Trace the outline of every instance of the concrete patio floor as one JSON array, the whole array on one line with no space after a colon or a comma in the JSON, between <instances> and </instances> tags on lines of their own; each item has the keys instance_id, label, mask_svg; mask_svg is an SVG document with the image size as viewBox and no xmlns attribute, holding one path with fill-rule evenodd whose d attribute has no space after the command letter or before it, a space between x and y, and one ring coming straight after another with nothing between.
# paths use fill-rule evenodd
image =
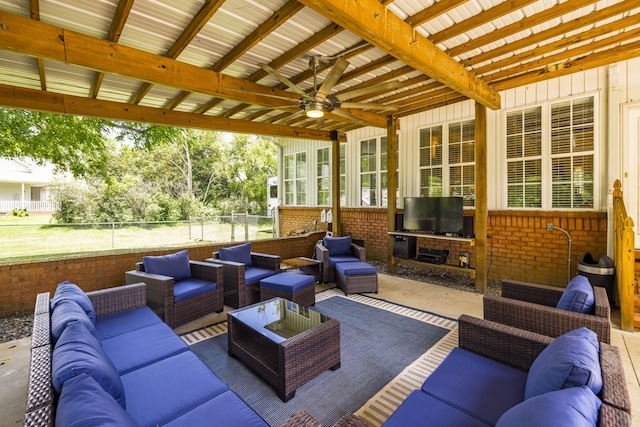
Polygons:
<instances>
[{"instance_id":1,"label":"concrete patio floor","mask_svg":"<svg viewBox=\"0 0 640 427\"><path fill-rule=\"evenodd\" d=\"M405 305L455 319L463 313L482 318L482 295L416 281L379 274L379 293L372 296L399 304ZM30 338L21 339L0 344L0 419L0 424L4 426L22 425L27 395L27 387L29 374ZM612 316L613 327L612 336L612 343L621 349L625 373L632 404L634 416L633 425L640 427L640 355L640 332L632 333L620 331L619 312L615 311ZM176 329L177 333L188 332L226 319L227 307L223 313L210 315ZM320 291L335 286L331 285L317 285L315 290Z\"/></svg>"}]
</instances>

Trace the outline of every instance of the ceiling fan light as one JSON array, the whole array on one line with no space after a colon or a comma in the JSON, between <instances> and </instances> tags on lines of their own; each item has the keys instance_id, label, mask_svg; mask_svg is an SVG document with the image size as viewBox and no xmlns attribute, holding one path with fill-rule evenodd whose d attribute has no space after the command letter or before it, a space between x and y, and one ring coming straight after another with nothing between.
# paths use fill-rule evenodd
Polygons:
<instances>
[{"instance_id":1,"label":"ceiling fan light","mask_svg":"<svg viewBox=\"0 0 640 427\"><path fill-rule=\"evenodd\" d=\"M322 110L316 109L310 109L306 111L306 116L310 118L320 118L324 116L324 112Z\"/></svg>"}]
</instances>

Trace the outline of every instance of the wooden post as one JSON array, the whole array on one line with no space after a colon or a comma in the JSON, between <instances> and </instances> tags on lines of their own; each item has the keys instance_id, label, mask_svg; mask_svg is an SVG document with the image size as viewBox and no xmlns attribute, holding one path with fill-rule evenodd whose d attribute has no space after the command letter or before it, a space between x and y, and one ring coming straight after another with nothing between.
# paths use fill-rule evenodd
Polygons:
<instances>
[{"instance_id":1,"label":"wooden post","mask_svg":"<svg viewBox=\"0 0 640 427\"><path fill-rule=\"evenodd\" d=\"M339 166L340 158L340 135L337 131L332 134L332 192L332 232L337 236L341 236L342 229L341 222L340 191L340 170Z\"/></svg>"},{"instance_id":2,"label":"wooden post","mask_svg":"<svg viewBox=\"0 0 640 427\"><path fill-rule=\"evenodd\" d=\"M397 149L398 145L397 138L397 122L394 116L391 115L387 117L387 215L388 231L395 231L395 219L397 199L396 197L397 179L396 171L398 162L397 159ZM388 247L388 271L392 273L396 273L396 265L393 258L393 248L394 236L388 234L387 249Z\"/></svg>"},{"instance_id":3,"label":"wooden post","mask_svg":"<svg viewBox=\"0 0 640 427\"><path fill-rule=\"evenodd\" d=\"M613 205L614 263L616 270L616 279L617 291L621 314L621 329L627 331L634 332L634 317L635 271L635 260L634 223L631 217L627 216L626 209L621 188L621 182L617 179L614 183L613 200Z\"/></svg>"},{"instance_id":4,"label":"wooden post","mask_svg":"<svg viewBox=\"0 0 640 427\"><path fill-rule=\"evenodd\" d=\"M474 224L475 230L476 266L475 289L484 292L487 288L488 273L487 258L487 237L488 223L487 194L488 190L487 171L487 130L486 107L476 101L475 106L475 168L476 178L475 183L476 187L475 196L475 220Z\"/></svg>"}]
</instances>

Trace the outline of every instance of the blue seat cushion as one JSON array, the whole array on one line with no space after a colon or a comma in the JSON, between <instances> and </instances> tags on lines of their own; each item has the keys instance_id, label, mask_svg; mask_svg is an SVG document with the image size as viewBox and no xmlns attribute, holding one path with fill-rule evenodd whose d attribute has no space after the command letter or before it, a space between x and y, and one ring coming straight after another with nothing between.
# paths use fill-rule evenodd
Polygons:
<instances>
[{"instance_id":1,"label":"blue seat cushion","mask_svg":"<svg viewBox=\"0 0 640 427\"><path fill-rule=\"evenodd\" d=\"M330 254L329 259L329 265L333 267L340 263L361 262L359 258L351 255L341 255L331 256Z\"/></svg>"},{"instance_id":2,"label":"blue seat cushion","mask_svg":"<svg viewBox=\"0 0 640 427\"><path fill-rule=\"evenodd\" d=\"M593 312L595 301L594 291L587 277L579 275L572 279L564 291L556 307L561 309L588 314Z\"/></svg>"},{"instance_id":3,"label":"blue seat cushion","mask_svg":"<svg viewBox=\"0 0 640 427\"><path fill-rule=\"evenodd\" d=\"M95 380L86 374L81 374L66 381L62 389L56 409L55 424L59 426L71 426L75 427L86 426L119 427L138 427L133 419L116 401L112 396L105 392Z\"/></svg>"},{"instance_id":4,"label":"blue seat cushion","mask_svg":"<svg viewBox=\"0 0 640 427\"><path fill-rule=\"evenodd\" d=\"M179 302L198 296L217 289L217 283L195 278L184 279L174 283L174 301Z\"/></svg>"},{"instance_id":5,"label":"blue seat cushion","mask_svg":"<svg viewBox=\"0 0 640 427\"><path fill-rule=\"evenodd\" d=\"M439 400L419 390L413 390L406 399L382 425L384 427L432 426L463 427L486 427L490 426L462 411Z\"/></svg>"},{"instance_id":6,"label":"blue seat cushion","mask_svg":"<svg viewBox=\"0 0 640 427\"><path fill-rule=\"evenodd\" d=\"M159 256L145 256L141 259L146 272L171 277L176 281L182 280L191 277L191 272L187 249L176 253Z\"/></svg>"},{"instance_id":7,"label":"blue seat cushion","mask_svg":"<svg viewBox=\"0 0 640 427\"><path fill-rule=\"evenodd\" d=\"M227 385L216 375L191 351L186 351L145 366L122 375L122 380L126 393L127 411L141 427L163 425L190 410L204 403L229 389Z\"/></svg>"},{"instance_id":8,"label":"blue seat cushion","mask_svg":"<svg viewBox=\"0 0 640 427\"><path fill-rule=\"evenodd\" d=\"M188 350L186 343L173 332L173 330L164 323L157 323L144 328L138 329L103 340L102 345L105 353L112 362L120 375L122 375L130 371L176 354Z\"/></svg>"},{"instance_id":9,"label":"blue seat cushion","mask_svg":"<svg viewBox=\"0 0 640 427\"><path fill-rule=\"evenodd\" d=\"M346 255L351 254L351 245L352 241L350 236L345 236L343 237L327 237L323 238L323 245L327 248L329 252L329 256L342 255Z\"/></svg>"},{"instance_id":10,"label":"blue seat cushion","mask_svg":"<svg viewBox=\"0 0 640 427\"><path fill-rule=\"evenodd\" d=\"M233 391L229 390L219 395L173 420L163 425L167 427L200 426L216 424L214 425L229 427L268 427L268 425L256 412L237 396Z\"/></svg>"},{"instance_id":11,"label":"blue seat cushion","mask_svg":"<svg viewBox=\"0 0 640 427\"><path fill-rule=\"evenodd\" d=\"M552 391L572 387L587 386L597 395L602 389L602 377L599 357L600 347L595 332L583 327L566 333L555 339L539 354L532 364L528 374L525 393L526 399Z\"/></svg>"},{"instance_id":12,"label":"blue seat cushion","mask_svg":"<svg viewBox=\"0 0 640 427\"><path fill-rule=\"evenodd\" d=\"M251 251L251 243L243 244L227 248L220 248L218 252L220 259L223 260L237 262L244 264L247 268L252 266Z\"/></svg>"},{"instance_id":13,"label":"blue seat cushion","mask_svg":"<svg viewBox=\"0 0 640 427\"><path fill-rule=\"evenodd\" d=\"M159 323L163 323L162 319L147 306L143 306L132 310L123 311L98 317L95 326L99 339L102 340L155 324Z\"/></svg>"},{"instance_id":14,"label":"blue seat cushion","mask_svg":"<svg viewBox=\"0 0 640 427\"><path fill-rule=\"evenodd\" d=\"M556 427L596 427L598 420L598 412L602 403L595 394L587 387L574 387L550 392L530 398L506 412L497 423L495 427L509 427L513 426L524 427L546 427L552 425Z\"/></svg>"},{"instance_id":15,"label":"blue seat cushion","mask_svg":"<svg viewBox=\"0 0 640 427\"><path fill-rule=\"evenodd\" d=\"M340 263L336 264L336 271L346 276L353 275L357 275L376 274L377 272L376 268L365 262L352 262Z\"/></svg>"},{"instance_id":16,"label":"blue seat cushion","mask_svg":"<svg viewBox=\"0 0 640 427\"><path fill-rule=\"evenodd\" d=\"M66 381L82 373L89 375L125 409L125 391L119 375L113 364L104 352L100 343L86 328L80 321L69 322L64 330L54 348L52 356L52 383L55 391L59 394Z\"/></svg>"},{"instance_id":17,"label":"blue seat cushion","mask_svg":"<svg viewBox=\"0 0 640 427\"><path fill-rule=\"evenodd\" d=\"M267 269L256 267L245 268L245 285L251 285L259 283L263 279L271 276L275 274L274 270Z\"/></svg>"},{"instance_id":18,"label":"blue seat cushion","mask_svg":"<svg viewBox=\"0 0 640 427\"><path fill-rule=\"evenodd\" d=\"M461 348L456 347L451 352L432 374L425 381L422 386L422 390L433 397L453 406L487 424L494 425L506 411L524 400L524 394L527 378L527 372L519 370L510 366Z\"/></svg>"},{"instance_id":19,"label":"blue seat cushion","mask_svg":"<svg viewBox=\"0 0 640 427\"><path fill-rule=\"evenodd\" d=\"M85 292L76 285L66 281L58 283L54 296L50 302L50 307L51 311L55 310L56 305L65 300L69 299L74 301L80 305L86 313L90 320L95 324L97 316L93 304Z\"/></svg>"},{"instance_id":20,"label":"blue seat cushion","mask_svg":"<svg viewBox=\"0 0 640 427\"><path fill-rule=\"evenodd\" d=\"M260 283L261 288L269 289L288 292L296 292L306 287L315 283L315 279L313 276L300 274L288 273L280 273L261 280Z\"/></svg>"},{"instance_id":21,"label":"blue seat cushion","mask_svg":"<svg viewBox=\"0 0 640 427\"><path fill-rule=\"evenodd\" d=\"M76 301L70 299L66 299L58 302L51 315L51 335L53 344L55 344L59 338L68 323L74 321L78 321L84 324L88 331L98 339L98 334L93 323L82 308Z\"/></svg>"}]
</instances>

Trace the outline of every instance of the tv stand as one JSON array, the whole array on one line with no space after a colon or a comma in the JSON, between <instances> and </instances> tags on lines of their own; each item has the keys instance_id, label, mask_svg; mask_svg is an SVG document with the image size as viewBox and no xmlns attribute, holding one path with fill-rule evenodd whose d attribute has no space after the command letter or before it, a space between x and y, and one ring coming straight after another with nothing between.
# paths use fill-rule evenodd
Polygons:
<instances>
[{"instance_id":1,"label":"tv stand","mask_svg":"<svg viewBox=\"0 0 640 427\"><path fill-rule=\"evenodd\" d=\"M389 270L391 273L395 273L397 269L397 264L404 264L419 267L433 269L440 269L470 276L473 280L475 277L475 268L463 267L447 264L436 264L418 261L415 259L398 257L394 254ZM475 239L473 238L459 237L417 232L388 232L388 234L395 237L400 236L418 238L434 239L439 240L459 241L466 242L471 246L475 246Z\"/></svg>"}]
</instances>

